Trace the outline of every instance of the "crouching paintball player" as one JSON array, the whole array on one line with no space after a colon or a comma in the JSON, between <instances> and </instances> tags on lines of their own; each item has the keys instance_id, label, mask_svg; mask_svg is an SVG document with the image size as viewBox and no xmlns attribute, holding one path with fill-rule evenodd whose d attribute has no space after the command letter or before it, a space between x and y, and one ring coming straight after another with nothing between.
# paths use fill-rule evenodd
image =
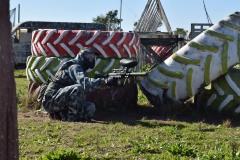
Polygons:
<instances>
[{"instance_id":1,"label":"crouching paintball player","mask_svg":"<svg viewBox=\"0 0 240 160\"><path fill-rule=\"evenodd\" d=\"M42 96L42 105L45 110L49 113L52 118L64 121L76 122L79 121L89 121L93 116L96 110L94 103L85 100L85 94L92 91L104 86L105 85L113 85L117 84L117 80L113 78L104 79L100 78L95 79L87 77L86 70L90 68L94 68L96 59L98 53L93 48L82 49L75 58L64 63L63 64L56 73L55 77L48 85Z\"/></svg>"}]
</instances>

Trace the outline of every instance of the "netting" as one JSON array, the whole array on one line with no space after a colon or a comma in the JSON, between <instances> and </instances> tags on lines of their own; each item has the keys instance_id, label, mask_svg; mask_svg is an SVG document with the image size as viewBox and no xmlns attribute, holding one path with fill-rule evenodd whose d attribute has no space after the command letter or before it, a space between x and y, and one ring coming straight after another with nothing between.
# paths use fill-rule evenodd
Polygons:
<instances>
[{"instance_id":1,"label":"netting","mask_svg":"<svg viewBox=\"0 0 240 160\"><path fill-rule=\"evenodd\" d=\"M10 20L13 28L15 25L16 12L16 8L12 9L10 11Z\"/></svg>"}]
</instances>

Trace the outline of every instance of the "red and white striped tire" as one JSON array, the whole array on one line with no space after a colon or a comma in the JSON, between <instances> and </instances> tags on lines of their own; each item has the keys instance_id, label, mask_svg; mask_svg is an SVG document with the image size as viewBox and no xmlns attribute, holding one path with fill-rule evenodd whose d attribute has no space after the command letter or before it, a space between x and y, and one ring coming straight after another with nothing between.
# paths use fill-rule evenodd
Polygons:
<instances>
[{"instance_id":1,"label":"red and white striped tire","mask_svg":"<svg viewBox=\"0 0 240 160\"><path fill-rule=\"evenodd\" d=\"M37 56L44 56L51 57L49 56L58 57L67 56L74 57L85 47L91 47L96 49L100 54L102 58L127 58L136 57L139 51L139 43L140 43L138 34L133 32L117 32L111 31L89 30L37 30L33 32L32 39L32 45L31 47L32 51L32 55Z\"/></svg>"},{"instance_id":2,"label":"red and white striped tire","mask_svg":"<svg viewBox=\"0 0 240 160\"><path fill-rule=\"evenodd\" d=\"M59 57L61 58L55 57L54 57L34 56L29 56L27 60L26 73L28 81L38 83L48 83L49 76L50 77L54 77L54 76L56 72L63 63L73 58L68 57ZM93 69L89 69L86 71L88 76L89 77L94 78L96 74L100 74L104 75L110 72L114 69L119 69L120 67L120 59L116 59L112 58L106 59L98 58L96 61L95 67Z\"/></svg>"},{"instance_id":3,"label":"red and white striped tire","mask_svg":"<svg viewBox=\"0 0 240 160\"><path fill-rule=\"evenodd\" d=\"M169 51L171 47L169 46L152 46L151 48L162 60L163 61L167 59L167 58L173 54L173 51L170 51L169 53Z\"/></svg>"}]
</instances>

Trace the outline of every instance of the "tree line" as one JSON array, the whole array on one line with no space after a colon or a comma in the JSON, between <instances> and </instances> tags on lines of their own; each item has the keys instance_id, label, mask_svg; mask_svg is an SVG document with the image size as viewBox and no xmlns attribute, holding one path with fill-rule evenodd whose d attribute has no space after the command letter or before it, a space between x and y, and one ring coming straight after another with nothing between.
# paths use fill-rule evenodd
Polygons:
<instances>
[{"instance_id":1,"label":"tree line","mask_svg":"<svg viewBox=\"0 0 240 160\"><path fill-rule=\"evenodd\" d=\"M124 20L119 18L118 17L118 10L114 10L107 12L104 16L103 14L96 16L98 17L96 17L91 20L95 23L101 23L106 25L108 31L123 31L121 27L120 29L120 23ZM176 28L176 29L173 33L177 35L181 35L185 37L187 35L188 31L183 29L184 28ZM139 22L134 22L133 26L133 30L134 28L137 24ZM163 26L162 25L162 23L161 23L159 27Z\"/></svg>"}]
</instances>

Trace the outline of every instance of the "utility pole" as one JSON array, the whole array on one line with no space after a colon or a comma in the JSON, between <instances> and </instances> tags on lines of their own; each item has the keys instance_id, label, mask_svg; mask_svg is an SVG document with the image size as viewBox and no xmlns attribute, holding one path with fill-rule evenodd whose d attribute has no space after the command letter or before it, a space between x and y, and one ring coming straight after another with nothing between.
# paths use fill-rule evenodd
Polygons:
<instances>
[{"instance_id":1,"label":"utility pole","mask_svg":"<svg viewBox=\"0 0 240 160\"><path fill-rule=\"evenodd\" d=\"M120 29L123 29L121 28L121 24L122 18L121 20L122 8L122 0L120 0Z\"/></svg>"},{"instance_id":2,"label":"utility pole","mask_svg":"<svg viewBox=\"0 0 240 160\"><path fill-rule=\"evenodd\" d=\"M11 23L9 17L10 17L9 12L9 0L1 0L0 15L0 28L1 32L0 39L0 76L0 83L1 81L0 90L0 160L19 160L18 143L18 135L17 114L17 105L16 90L16 86L14 78L14 61L12 52L11 33Z\"/></svg>"},{"instance_id":3,"label":"utility pole","mask_svg":"<svg viewBox=\"0 0 240 160\"><path fill-rule=\"evenodd\" d=\"M18 23L20 23L20 4L18 4Z\"/></svg>"}]
</instances>

